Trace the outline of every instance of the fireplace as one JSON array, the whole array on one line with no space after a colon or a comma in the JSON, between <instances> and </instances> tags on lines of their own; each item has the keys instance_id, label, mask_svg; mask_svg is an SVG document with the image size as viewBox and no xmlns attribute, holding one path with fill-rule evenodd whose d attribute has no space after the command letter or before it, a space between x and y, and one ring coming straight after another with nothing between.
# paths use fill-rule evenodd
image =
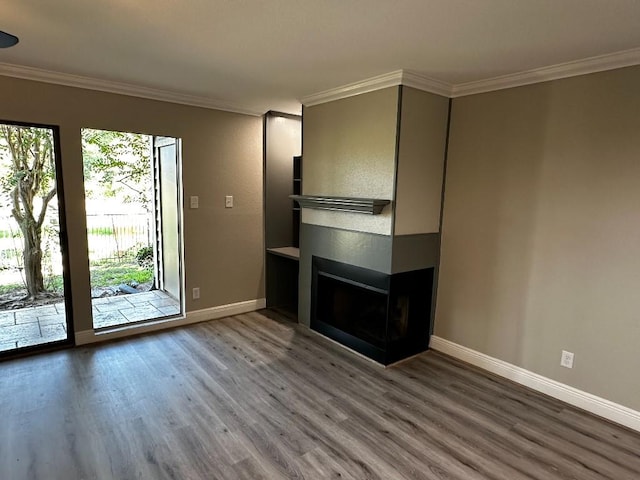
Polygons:
<instances>
[{"instance_id":1,"label":"fireplace","mask_svg":"<svg viewBox=\"0 0 640 480\"><path fill-rule=\"evenodd\" d=\"M314 256L312 262L311 328L372 359L386 365L428 349L434 269L430 268L400 273L391 275Z\"/></svg>"}]
</instances>

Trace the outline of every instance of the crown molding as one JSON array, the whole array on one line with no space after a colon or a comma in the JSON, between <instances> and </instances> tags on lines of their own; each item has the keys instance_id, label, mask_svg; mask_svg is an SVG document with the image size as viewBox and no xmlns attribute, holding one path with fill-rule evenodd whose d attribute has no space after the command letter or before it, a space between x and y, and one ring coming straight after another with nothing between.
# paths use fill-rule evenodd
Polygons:
<instances>
[{"instance_id":1,"label":"crown molding","mask_svg":"<svg viewBox=\"0 0 640 480\"><path fill-rule=\"evenodd\" d=\"M482 80L457 84L453 85L451 93L452 98L516 87L576 76L632 66L640 64L640 47L609 54L601 55L564 63L491 78Z\"/></svg>"},{"instance_id":2,"label":"crown molding","mask_svg":"<svg viewBox=\"0 0 640 480\"><path fill-rule=\"evenodd\" d=\"M596 56L574 61L481 80L456 84L452 84L408 70L398 70L300 98L302 105L311 106L374 91L393 86L403 85L442 96L454 98L593 73L636 65L640 65L640 47L613 53ZM261 116L264 112L214 99L130 84L5 63L0 63L0 75L54 84L137 97L166 102L256 116Z\"/></svg>"},{"instance_id":3,"label":"crown molding","mask_svg":"<svg viewBox=\"0 0 640 480\"><path fill-rule=\"evenodd\" d=\"M304 106L311 106L374 91L392 86L403 85L439 95L452 98L482 93L593 73L631 66L640 65L640 47L627 50L525 71L481 80L456 84L452 84L426 76L410 70L399 70L303 97L300 101Z\"/></svg>"},{"instance_id":4,"label":"crown molding","mask_svg":"<svg viewBox=\"0 0 640 480\"><path fill-rule=\"evenodd\" d=\"M314 94L309 95L301 98L300 101L304 106L311 106L362 94L378 90L385 88L399 85L402 74L402 70L392 72L377 76L361 81L330 89Z\"/></svg>"},{"instance_id":5,"label":"crown molding","mask_svg":"<svg viewBox=\"0 0 640 480\"><path fill-rule=\"evenodd\" d=\"M449 83L425 76L416 72L408 70L402 70L401 85L407 86L413 88L442 96L449 97L451 96L453 85Z\"/></svg>"},{"instance_id":6,"label":"crown molding","mask_svg":"<svg viewBox=\"0 0 640 480\"><path fill-rule=\"evenodd\" d=\"M450 96L451 90L451 85L441 81L424 76L415 72L404 70L398 70L392 72L324 91L318 93L303 97L300 100L304 106L312 106L358 95L394 86L403 85L443 96Z\"/></svg>"},{"instance_id":7,"label":"crown molding","mask_svg":"<svg viewBox=\"0 0 640 480\"><path fill-rule=\"evenodd\" d=\"M261 116L264 112L253 110L249 108L230 104L219 100L141 86L118 82L52 71L31 67L4 63L0 63L0 75L5 76L54 84L117 94L130 96L178 104L218 110L255 116Z\"/></svg>"}]
</instances>

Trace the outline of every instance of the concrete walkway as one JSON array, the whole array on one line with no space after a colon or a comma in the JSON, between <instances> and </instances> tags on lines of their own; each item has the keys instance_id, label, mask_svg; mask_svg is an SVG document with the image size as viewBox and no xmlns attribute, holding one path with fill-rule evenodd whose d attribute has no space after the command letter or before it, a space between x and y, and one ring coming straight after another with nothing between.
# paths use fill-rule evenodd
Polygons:
<instances>
[{"instance_id":1,"label":"concrete walkway","mask_svg":"<svg viewBox=\"0 0 640 480\"><path fill-rule=\"evenodd\" d=\"M67 335L64 302L51 305L14 310L8 310L0 311L0 351L5 351L23 347L37 345L65 339ZM92 304L93 323L95 329L103 328L180 314L180 308L179 303L162 291L156 290L150 292L93 299Z\"/></svg>"}]
</instances>

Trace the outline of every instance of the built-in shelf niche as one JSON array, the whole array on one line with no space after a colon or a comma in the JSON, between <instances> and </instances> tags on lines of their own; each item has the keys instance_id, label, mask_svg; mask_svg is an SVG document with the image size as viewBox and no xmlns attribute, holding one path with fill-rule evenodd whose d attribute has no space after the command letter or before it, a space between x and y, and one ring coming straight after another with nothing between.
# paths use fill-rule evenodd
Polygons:
<instances>
[{"instance_id":1,"label":"built-in shelf niche","mask_svg":"<svg viewBox=\"0 0 640 480\"><path fill-rule=\"evenodd\" d=\"M264 147L265 235L266 258L265 263L265 288L267 307L274 308L289 313L294 319L297 315L298 299L300 209L288 196L301 193L302 169L300 153L301 147L301 117L278 112L268 112L265 116L264 129L265 143Z\"/></svg>"},{"instance_id":2,"label":"built-in shelf niche","mask_svg":"<svg viewBox=\"0 0 640 480\"><path fill-rule=\"evenodd\" d=\"M293 195L300 195L302 191L302 156L293 156ZM299 237L301 218L301 210L297 203L294 200L292 209L293 229L293 241L292 245L295 247L299 247Z\"/></svg>"}]
</instances>

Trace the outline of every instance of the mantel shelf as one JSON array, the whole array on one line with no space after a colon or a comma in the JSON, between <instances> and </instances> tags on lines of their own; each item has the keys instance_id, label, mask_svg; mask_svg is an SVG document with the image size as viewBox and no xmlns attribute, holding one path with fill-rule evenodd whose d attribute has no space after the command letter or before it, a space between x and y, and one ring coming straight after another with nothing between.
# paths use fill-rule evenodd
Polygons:
<instances>
[{"instance_id":1,"label":"mantel shelf","mask_svg":"<svg viewBox=\"0 0 640 480\"><path fill-rule=\"evenodd\" d=\"M303 208L330 210L361 213L376 215L381 213L385 206L391 203L391 200L377 199L371 199L347 197L317 196L301 195L289 195L295 201Z\"/></svg>"}]
</instances>

